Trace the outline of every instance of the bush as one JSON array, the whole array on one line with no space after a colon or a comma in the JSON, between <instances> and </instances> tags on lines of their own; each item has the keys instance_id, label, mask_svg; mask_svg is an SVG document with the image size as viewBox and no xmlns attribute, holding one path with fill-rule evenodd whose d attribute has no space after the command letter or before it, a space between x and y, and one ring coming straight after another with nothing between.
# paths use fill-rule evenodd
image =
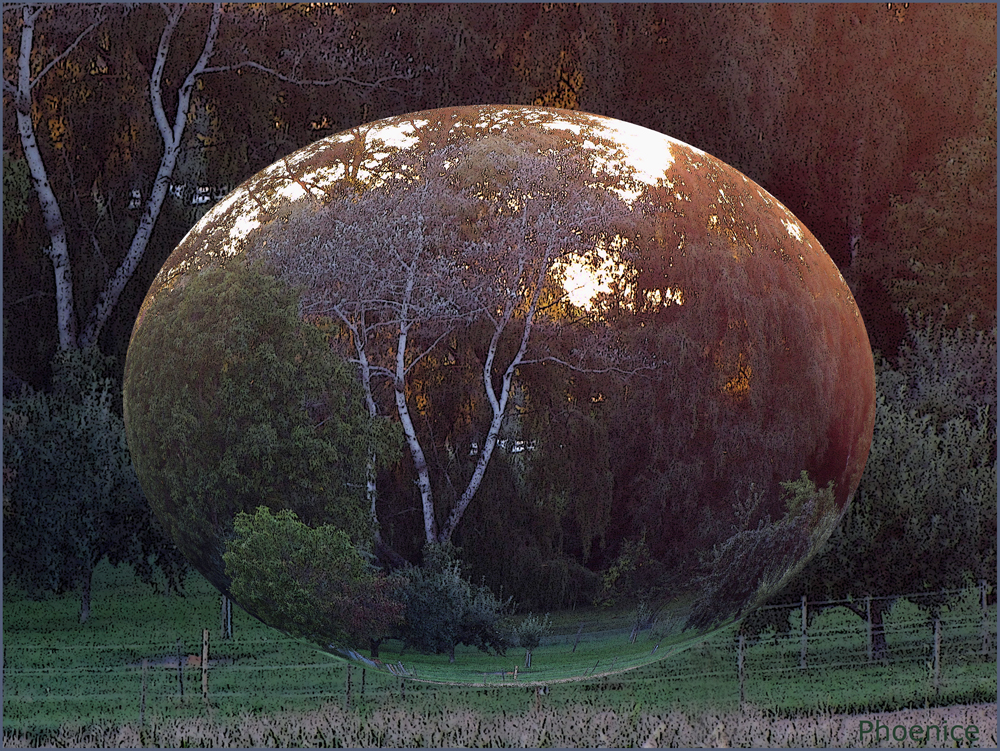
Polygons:
<instances>
[{"instance_id":1,"label":"bush","mask_svg":"<svg viewBox=\"0 0 1000 751\"><path fill-rule=\"evenodd\" d=\"M510 606L512 600L502 602L484 585L475 586L461 576L461 564L454 559L456 551L448 544L427 544L424 554L424 568L411 567L406 573L408 580L403 596L406 603L405 624L402 635L404 644L424 653L448 653L452 662L455 658L454 650L457 644L474 646L486 653L504 654L507 644L500 621Z\"/></svg>"},{"instance_id":2,"label":"bush","mask_svg":"<svg viewBox=\"0 0 1000 751\"><path fill-rule=\"evenodd\" d=\"M343 530L327 525L313 529L299 521L294 513L286 508L275 515L261 505L252 516L244 512L237 514L234 525L236 537L228 542L223 556L233 596L266 623L291 635L308 639L324 647L361 647L391 632L402 623L403 603L396 598L402 582L398 578L390 579L374 570Z\"/></svg>"}]
</instances>

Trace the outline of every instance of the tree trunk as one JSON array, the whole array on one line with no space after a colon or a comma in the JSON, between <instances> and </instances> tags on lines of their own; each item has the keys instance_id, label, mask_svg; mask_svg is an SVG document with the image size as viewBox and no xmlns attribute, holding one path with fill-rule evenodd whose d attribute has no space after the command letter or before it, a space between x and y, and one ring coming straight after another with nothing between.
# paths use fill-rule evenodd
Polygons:
<instances>
[{"instance_id":1,"label":"tree trunk","mask_svg":"<svg viewBox=\"0 0 1000 751\"><path fill-rule=\"evenodd\" d=\"M86 623L89 617L90 611L91 590L93 571L93 567L83 575L81 598L80 624Z\"/></svg>"},{"instance_id":2,"label":"tree trunk","mask_svg":"<svg viewBox=\"0 0 1000 751\"><path fill-rule=\"evenodd\" d=\"M86 347L96 343L99 334L144 255L163 204L178 157L182 136L187 123L191 96L198 78L206 68L213 53L222 11L221 3L215 3L201 54L179 88L172 127L167 118L163 107L161 83L172 36L184 11L183 4L171 13L161 37L150 82L150 93L155 121L163 139L164 149L153 187L128 252L113 277L108 281L91 311L81 337L81 345Z\"/></svg>"},{"instance_id":3,"label":"tree trunk","mask_svg":"<svg viewBox=\"0 0 1000 751\"><path fill-rule=\"evenodd\" d=\"M480 458L465 490L451 512L438 538L439 543L450 541L452 535L481 483L499 435L517 368L523 362L530 337L546 270L549 266L548 254L536 282L526 315L518 349L502 375L499 396L493 388L493 364L499 345L501 335L511 319L514 308L513 302L508 302L504 315L496 325L487 353L483 368L483 385L492 409L493 415Z\"/></svg>"},{"instance_id":4,"label":"tree trunk","mask_svg":"<svg viewBox=\"0 0 1000 751\"><path fill-rule=\"evenodd\" d=\"M21 145L38 199L45 227L51 244L44 251L52 261L55 282L56 308L59 332L60 349L69 349L77 346L77 327L74 306L72 277L65 225L56 197L48 180L46 171L39 149L31 116L30 79L30 66L33 43L34 24L40 10L25 6L22 12L23 22L17 68L16 116Z\"/></svg>"},{"instance_id":5,"label":"tree trunk","mask_svg":"<svg viewBox=\"0 0 1000 751\"><path fill-rule=\"evenodd\" d=\"M404 434L417 474L417 484L420 491L423 512L426 542L438 542L438 528L434 513L432 489L425 455L419 442L406 400L405 389L405 378L406 374L405 359L409 327L408 319L410 302L414 285L414 272L411 266L400 312L400 324L397 342L394 381L394 392L397 411Z\"/></svg>"},{"instance_id":6,"label":"tree trunk","mask_svg":"<svg viewBox=\"0 0 1000 751\"><path fill-rule=\"evenodd\" d=\"M871 607L872 627L872 646L873 660L887 663L890 658L890 653L887 644L884 624L883 619L883 614L889 610L889 603L882 600L875 602L874 600Z\"/></svg>"},{"instance_id":7,"label":"tree trunk","mask_svg":"<svg viewBox=\"0 0 1000 751\"><path fill-rule=\"evenodd\" d=\"M161 81L170 47L170 40L184 10L183 5L171 12L161 38L150 82L150 91L155 120L164 142L164 150L152 191L127 254L112 278L108 280L89 316L82 332L78 334L71 269L65 225L40 154L31 117L31 88L37 81L30 80L34 25L40 10L25 6L22 13L23 21L17 67L16 108L19 137L40 206L50 244L45 250L53 265L56 294L56 307L61 349L90 346L94 344L145 252L168 189L178 156L181 137L187 122L191 95L197 78L205 69L213 51L221 14L221 4L216 2L201 55L179 89L173 128L168 122L162 104ZM104 19L100 15L78 38L70 50Z\"/></svg>"}]
</instances>

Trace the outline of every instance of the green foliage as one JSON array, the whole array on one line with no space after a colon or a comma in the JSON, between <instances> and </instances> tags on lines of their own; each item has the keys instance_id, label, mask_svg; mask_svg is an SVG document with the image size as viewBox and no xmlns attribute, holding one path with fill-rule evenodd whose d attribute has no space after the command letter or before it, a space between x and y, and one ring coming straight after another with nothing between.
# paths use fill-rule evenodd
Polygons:
<instances>
[{"instance_id":1,"label":"green foliage","mask_svg":"<svg viewBox=\"0 0 1000 751\"><path fill-rule=\"evenodd\" d=\"M786 512L782 518L772 523L766 514L755 527L734 526L733 534L712 549L702 562L702 570L695 582L697 597L684 627L706 630L749 611L775 592L799 570L808 556L814 554L831 533L839 517L834 498L834 484L832 479L825 488L819 489L803 470L798 480L781 483L785 497ZM759 497L747 507L742 522L746 524L759 504Z\"/></svg>"},{"instance_id":2,"label":"green foliage","mask_svg":"<svg viewBox=\"0 0 1000 751\"><path fill-rule=\"evenodd\" d=\"M819 522L822 517L837 513L834 495L832 479L825 488L817 490L815 483L810 479L806 471L802 470L799 479L792 481L785 481L780 483L785 503L786 513L794 517L800 514L807 504L812 504L812 517L808 520L811 524Z\"/></svg>"},{"instance_id":3,"label":"green foliage","mask_svg":"<svg viewBox=\"0 0 1000 751\"><path fill-rule=\"evenodd\" d=\"M908 273L886 283L891 296L900 310L942 313L941 320L951 326L972 324L982 329L996 323L996 261L997 83L995 66L981 81L975 106L978 124L974 129L958 138L949 138L933 159L933 169L912 173L918 189L906 198L893 194L885 224L899 246L897 253L908 261Z\"/></svg>"},{"instance_id":4,"label":"green foliage","mask_svg":"<svg viewBox=\"0 0 1000 751\"><path fill-rule=\"evenodd\" d=\"M962 414L972 419L980 406L991 406L991 419L995 429L996 418L997 352L997 328L979 330L967 327L954 328L945 325L946 315L926 315L919 313L906 315L908 334L900 346L894 366L883 358L876 357L879 390L885 397L888 406L904 411L913 410L922 415L930 414L937 425Z\"/></svg>"},{"instance_id":5,"label":"green foliage","mask_svg":"<svg viewBox=\"0 0 1000 751\"><path fill-rule=\"evenodd\" d=\"M12 480L5 493L4 580L16 582L36 597L48 591L60 593L83 586L83 620L89 611L89 580L95 566L106 555L114 566L128 562L146 583L155 584L149 556L155 556L154 563L167 576L168 586L179 588L186 574L186 564L174 545L167 540L145 500L131 462L121 418L114 412L115 390L108 376L109 361L97 349L61 351L54 360L53 395L24 388L20 396L4 402L4 462Z\"/></svg>"},{"instance_id":6,"label":"green foliage","mask_svg":"<svg viewBox=\"0 0 1000 751\"><path fill-rule=\"evenodd\" d=\"M425 564L422 568L412 567L405 572L408 580L403 596L406 603L406 622L403 632L403 643L425 653L448 653L454 661L454 647L458 644L473 646L486 653L505 654L506 642L500 620L511 605L511 599L502 602L484 585L475 586L462 576L461 565L455 558L457 551L449 544L428 543L423 551Z\"/></svg>"},{"instance_id":7,"label":"green foliage","mask_svg":"<svg viewBox=\"0 0 1000 751\"><path fill-rule=\"evenodd\" d=\"M624 599L630 599L640 595L654 598L661 589L664 566L652 556L644 533L639 540L626 540L623 544L619 555L602 574L602 589L595 598L595 602L604 606L612 606Z\"/></svg>"},{"instance_id":8,"label":"green foliage","mask_svg":"<svg viewBox=\"0 0 1000 751\"><path fill-rule=\"evenodd\" d=\"M514 629L512 641L518 646L522 647L529 651L535 649L540 645L542 637L549 633L551 629L551 619L547 613L543 618L532 614L527 617Z\"/></svg>"},{"instance_id":9,"label":"green foliage","mask_svg":"<svg viewBox=\"0 0 1000 751\"><path fill-rule=\"evenodd\" d=\"M551 631L551 620L547 613L542 619L532 614L526 618L514 628L511 637L511 642L525 649L525 668L531 668L532 651L540 645L542 637Z\"/></svg>"},{"instance_id":10,"label":"green foliage","mask_svg":"<svg viewBox=\"0 0 1000 751\"><path fill-rule=\"evenodd\" d=\"M19 223L27 213L29 197L32 193L29 171L27 161L23 159L13 157L9 152L3 151L3 230L7 231L8 227Z\"/></svg>"},{"instance_id":11,"label":"green foliage","mask_svg":"<svg viewBox=\"0 0 1000 751\"><path fill-rule=\"evenodd\" d=\"M464 551L462 558L466 573L474 582L483 579L493 591L509 593L521 610L589 603L601 584L599 575L584 567L572 554L579 548L574 530L576 512L567 495L562 511L555 509L556 493L539 497L533 480L521 473L517 465L520 461L536 463L534 452L511 453L501 448L494 453L476 497L478 502L471 504L462 525L456 531L454 538ZM498 550L506 551L502 556L493 553Z\"/></svg>"},{"instance_id":12,"label":"green foliage","mask_svg":"<svg viewBox=\"0 0 1000 751\"><path fill-rule=\"evenodd\" d=\"M253 516L241 511L234 520L235 538L227 542L224 559L233 597L267 624L298 637L302 637L324 646L352 647L367 646L370 639L386 636L402 622L403 604L394 596L402 581L388 578L374 570L343 530L327 524L313 529L299 521L294 512L285 508L273 516L265 506L259 506Z\"/></svg>"},{"instance_id":13,"label":"green foliage","mask_svg":"<svg viewBox=\"0 0 1000 751\"><path fill-rule=\"evenodd\" d=\"M264 505L272 509L290 508L309 526L331 524L345 531L354 543L368 544L373 535L363 497L364 471L373 440L378 457L392 454L398 435L381 427L375 431L362 403L359 386L349 366L332 353L321 331L299 319L297 293L257 267L237 262L226 268L209 267L194 276L186 285L163 290L137 320L126 364L124 396L128 437L139 476L155 510L183 551L215 585L225 590L228 583L222 559L224 540L232 534L235 515Z\"/></svg>"},{"instance_id":14,"label":"green foliage","mask_svg":"<svg viewBox=\"0 0 1000 751\"><path fill-rule=\"evenodd\" d=\"M897 369L883 359L878 359L876 416L872 446L856 497L822 551L789 582L781 598L792 600L805 593L811 600L882 597L903 593L926 594L962 587L970 580L996 581L996 329L986 332L943 328L940 323L911 317L908 341L901 349ZM915 604L934 613L947 603L941 596L914 597Z\"/></svg>"},{"instance_id":15,"label":"green foliage","mask_svg":"<svg viewBox=\"0 0 1000 751\"><path fill-rule=\"evenodd\" d=\"M546 395L536 394L532 406L545 408L534 420L539 437L539 449L530 459L529 484L536 501L552 518L550 524L558 525L566 539L567 547L579 547L581 561L591 558L592 547L602 544L611 519L614 494L614 477L611 467L612 454L607 427L609 414L592 403L588 388L583 394L573 393L570 379L564 374L541 373L533 383L532 395L543 388L556 390ZM588 413L576 405L580 401L592 409ZM579 457L588 457L587 462L581 462Z\"/></svg>"}]
</instances>

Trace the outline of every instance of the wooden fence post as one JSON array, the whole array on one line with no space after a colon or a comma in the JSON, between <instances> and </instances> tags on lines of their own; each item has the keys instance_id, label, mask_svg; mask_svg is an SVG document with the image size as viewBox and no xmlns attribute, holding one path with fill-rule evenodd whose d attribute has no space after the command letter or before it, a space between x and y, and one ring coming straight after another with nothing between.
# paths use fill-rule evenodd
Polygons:
<instances>
[{"instance_id":1,"label":"wooden fence post","mask_svg":"<svg viewBox=\"0 0 1000 751\"><path fill-rule=\"evenodd\" d=\"M807 656L807 603L806 596L802 594L801 601L801 629L800 664L800 669L806 669L807 664L806 660Z\"/></svg>"},{"instance_id":2,"label":"wooden fence post","mask_svg":"<svg viewBox=\"0 0 1000 751\"><path fill-rule=\"evenodd\" d=\"M940 651L941 641L940 618L935 618L934 627L934 641L933 664L933 683L935 691L935 696L939 695L940 685Z\"/></svg>"},{"instance_id":3,"label":"wooden fence post","mask_svg":"<svg viewBox=\"0 0 1000 751\"><path fill-rule=\"evenodd\" d=\"M144 716L146 701L146 687L147 677L148 659L144 657L142 665L142 685L141 692L140 715L140 730L144 724Z\"/></svg>"},{"instance_id":4,"label":"wooden fence post","mask_svg":"<svg viewBox=\"0 0 1000 751\"><path fill-rule=\"evenodd\" d=\"M183 674L183 665L181 645L179 637L177 640L177 673L178 677L180 698L183 700L184 695Z\"/></svg>"},{"instance_id":5,"label":"wooden fence post","mask_svg":"<svg viewBox=\"0 0 1000 751\"><path fill-rule=\"evenodd\" d=\"M201 655L202 678L202 688L203 698L206 703L208 702L208 665L209 643L209 629L203 629L202 656Z\"/></svg>"},{"instance_id":6,"label":"wooden fence post","mask_svg":"<svg viewBox=\"0 0 1000 751\"><path fill-rule=\"evenodd\" d=\"M745 704L745 637L741 630L738 637L738 660L737 664L738 670L740 710L743 711Z\"/></svg>"},{"instance_id":7,"label":"wooden fence post","mask_svg":"<svg viewBox=\"0 0 1000 751\"><path fill-rule=\"evenodd\" d=\"M980 639L981 643L980 653L985 655L990 652L990 645L987 610L987 591L985 579L980 579L979 581L981 612Z\"/></svg>"},{"instance_id":8,"label":"wooden fence post","mask_svg":"<svg viewBox=\"0 0 1000 751\"><path fill-rule=\"evenodd\" d=\"M870 664L873 660L873 641L872 626L871 603L871 598L870 594L866 596L866 638L867 660Z\"/></svg>"},{"instance_id":9,"label":"wooden fence post","mask_svg":"<svg viewBox=\"0 0 1000 751\"><path fill-rule=\"evenodd\" d=\"M221 597L221 639L227 640L232 638L232 602L224 593Z\"/></svg>"}]
</instances>

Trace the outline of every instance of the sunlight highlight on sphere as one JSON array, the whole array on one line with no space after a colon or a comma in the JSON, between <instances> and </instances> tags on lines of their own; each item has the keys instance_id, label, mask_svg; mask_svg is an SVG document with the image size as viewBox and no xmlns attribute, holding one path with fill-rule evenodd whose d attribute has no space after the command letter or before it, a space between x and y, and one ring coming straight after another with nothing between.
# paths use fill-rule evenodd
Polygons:
<instances>
[{"instance_id":1,"label":"sunlight highlight on sphere","mask_svg":"<svg viewBox=\"0 0 1000 751\"><path fill-rule=\"evenodd\" d=\"M222 558L237 511L253 512L259 498L242 490L241 479L268 456L259 446L239 456L210 457L204 441L217 428L208 417L176 426L153 418L157 376L173 358L202 358L207 371L174 376L206 416L223 414L243 383L225 380L255 357L270 369L279 350L305 372L317 347L291 344L322 340L347 366L356 389L348 416L328 406L334 389L291 397L272 386L253 411L258 416L280 402L308 426L261 428L276 445L296 445L339 418L392 426L400 455L376 470L343 469L344 495L323 505L298 489L293 500L312 513L317 527L347 516L336 503L368 515L356 543L404 578L428 539L456 545L469 580L516 598L520 611L506 620L506 654L469 623L447 620L415 637L413 605L403 621L367 621L308 626L325 652L405 677L449 683L526 685L593 678L658 661L733 623L772 597L827 539L852 500L868 457L875 415L874 368L867 333L851 292L816 238L768 191L705 152L654 131L597 115L538 107L470 105L382 119L312 143L245 181L190 230L156 276L134 327L126 368L125 417L139 478L154 509L189 561L224 593L234 584ZM301 332L280 334L280 323L223 283L248 269L260 269L262 288L294 291ZM220 332L239 332L247 347L224 355L183 349ZM199 461L227 467L226 506L199 484ZM529 614L552 613L556 624L532 648L523 621ZM180 319L192 334L175 344L161 321L186 305L200 312ZM279 512L289 492L276 471L268 507ZM303 612L269 613L269 625L289 632ZM387 593L371 610L418 601ZM271 322L255 333L244 328L251 313ZM412 644L434 641L440 654L425 655ZM317 633L351 634L325 641Z\"/></svg>"}]
</instances>

